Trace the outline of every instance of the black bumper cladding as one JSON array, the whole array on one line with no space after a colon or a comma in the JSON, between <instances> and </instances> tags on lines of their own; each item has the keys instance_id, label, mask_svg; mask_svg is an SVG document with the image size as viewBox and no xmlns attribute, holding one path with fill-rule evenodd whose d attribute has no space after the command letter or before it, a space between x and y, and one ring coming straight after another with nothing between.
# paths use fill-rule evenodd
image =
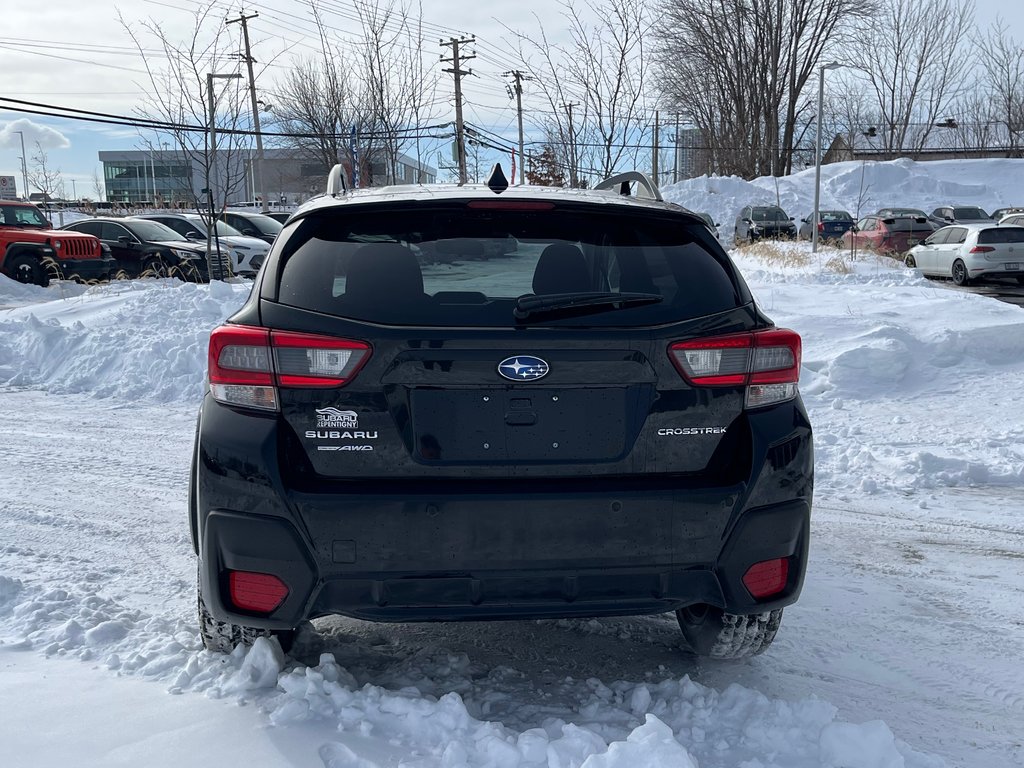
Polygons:
<instances>
[{"instance_id":1,"label":"black bumper cladding","mask_svg":"<svg viewBox=\"0 0 1024 768\"><path fill-rule=\"evenodd\" d=\"M377 621L423 621L625 615L664 612L695 603L710 603L733 613L758 613L794 603L801 589L809 539L809 506L801 501L745 511L721 542L729 511L691 498L684 506L658 494L641 499L575 499L548 506L535 497L532 509L517 498L482 505L479 499L377 499L373 504L354 498L342 505L305 506L305 517L314 545L285 519L218 510L208 514L201 547L203 589L212 612L220 619L262 628L287 628L318 615L339 614ZM288 597L270 616L257 617L232 608L225 587L229 569L276 574L290 587ZM767 600L755 601L741 582L753 563L780 557L791 558L787 588ZM377 519L377 526L364 525L370 515ZM618 514L617 525L606 520Z\"/></svg>"}]
</instances>

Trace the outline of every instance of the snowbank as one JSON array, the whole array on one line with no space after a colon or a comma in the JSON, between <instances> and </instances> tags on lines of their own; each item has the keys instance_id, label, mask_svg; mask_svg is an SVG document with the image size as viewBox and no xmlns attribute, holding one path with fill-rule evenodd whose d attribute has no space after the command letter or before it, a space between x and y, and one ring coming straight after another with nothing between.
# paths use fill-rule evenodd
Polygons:
<instances>
[{"instance_id":1,"label":"snowbank","mask_svg":"<svg viewBox=\"0 0 1024 768\"><path fill-rule=\"evenodd\" d=\"M907 159L889 161L855 161L822 165L820 208L825 209L844 209L859 218L883 207L913 207L929 212L943 204L977 205L990 212L996 208L1024 204L1018 180L1024 171L1024 159L955 160L918 162ZM701 176L662 188L664 198L696 211L708 211L719 225L723 240L732 243L735 218L745 205L779 205L798 222L813 211L815 170L810 168L786 177L762 177L749 181L736 177Z\"/></svg>"}]
</instances>

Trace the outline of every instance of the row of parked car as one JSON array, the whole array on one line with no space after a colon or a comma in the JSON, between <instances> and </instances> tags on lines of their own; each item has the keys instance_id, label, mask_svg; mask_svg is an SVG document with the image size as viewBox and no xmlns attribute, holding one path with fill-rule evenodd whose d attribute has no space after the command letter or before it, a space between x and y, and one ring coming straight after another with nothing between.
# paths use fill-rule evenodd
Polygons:
<instances>
[{"instance_id":1,"label":"row of parked car","mask_svg":"<svg viewBox=\"0 0 1024 768\"><path fill-rule=\"evenodd\" d=\"M822 210L801 220L800 226L779 206L746 206L737 217L734 234L736 244L750 243L767 238L791 238L810 239L816 226L819 240L857 249L866 249L904 259L907 266L918 269L926 275L951 278L958 286L990 277L1014 277L1024 285L1024 207L1001 208L989 214L979 207L949 205L935 208L930 214L916 208L884 208L857 221L845 210ZM713 232L717 225L706 217Z\"/></svg>"},{"instance_id":2,"label":"row of parked car","mask_svg":"<svg viewBox=\"0 0 1024 768\"><path fill-rule=\"evenodd\" d=\"M248 277L255 276L288 215L284 213L271 216L249 211L225 211L211 231L207 220L197 213L171 211L140 214L128 217L96 217L74 221L56 231L35 205L10 201L0 207L0 272L23 282L46 285L51 277L73 277L86 280L156 276L170 276L194 282L204 282L233 275Z\"/></svg>"}]
</instances>

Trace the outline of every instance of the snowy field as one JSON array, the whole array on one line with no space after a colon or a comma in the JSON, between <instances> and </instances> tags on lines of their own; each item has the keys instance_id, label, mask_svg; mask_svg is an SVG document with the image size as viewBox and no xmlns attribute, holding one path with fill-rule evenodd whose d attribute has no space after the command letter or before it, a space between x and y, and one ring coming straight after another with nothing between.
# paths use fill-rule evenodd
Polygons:
<instances>
[{"instance_id":1,"label":"snowy field","mask_svg":"<svg viewBox=\"0 0 1024 768\"><path fill-rule=\"evenodd\" d=\"M791 245L780 260L733 254L766 313L805 338L801 389L815 428L817 474L811 559L803 597L787 611L777 640L767 653L743 663L699 661L680 653L672 617L468 624L384 625L334 618L301 635L289 658L269 641L229 656L202 651L194 616L194 561L187 535L185 493L197 402L203 387L207 333L246 299L248 283L197 285L151 279L88 288L61 282L44 289L0 279L0 546L0 767L213 765L445 768L637 768L642 765L681 768L1010 768L1024 763L1024 310L929 281L890 262L857 261L844 274L827 265L837 252Z\"/></svg>"}]
</instances>

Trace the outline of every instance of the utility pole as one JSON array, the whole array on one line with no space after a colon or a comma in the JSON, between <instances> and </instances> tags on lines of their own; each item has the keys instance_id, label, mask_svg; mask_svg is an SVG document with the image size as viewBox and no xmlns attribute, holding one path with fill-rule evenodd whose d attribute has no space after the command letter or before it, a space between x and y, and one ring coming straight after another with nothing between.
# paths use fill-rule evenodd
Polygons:
<instances>
[{"instance_id":1,"label":"utility pole","mask_svg":"<svg viewBox=\"0 0 1024 768\"><path fill-rule=\"evenodd\" d=\"M504 77L514 77L514 85L507 87L510 97L515 97L517 102L519 163L520 167L519 180L519 185L525 185L524 135L523 124L522 93L523 93L522 80L532 80L532 78L524 75L520 70L515 70L503 73Z\"/></svg>"},{"instance_id":2,"label":"utility pole","mask_svg":"<svg viewBox=\"0 0 1024 768\"><path fill-rule=\"evenodd\" d=\"M250 43L247 26L247 19L258 18L258 13L253 13L247 16L240 10L238 19L228 19L226 24L241 23L245 50L244 56L240 56L247 64L251 105L257 150L257 173L260 187L261 207L263 213L267 213L269 209L269 203L266 191L264 168L264 154L254 76L253 65L255 61L251 55Z\"/></svg>"},{"instance_id":3,"label":"utility pole","mask_svg":"<svg viewBox=\"0 0 1024 768\"><path fill-rule=\"evenodd\" d=\"M569 160L570 188L578 188L578 181L575 132L573 122L573 108L579 104L573 102L563 103L563 107L567 110L568 118L569 140Z\"/></svg>"},{"instance_id":4,"label":"utility pole","mask_svg":"<svg viewBox=\"0 0 1024 768\"><path fill-rule=\"evenodd\" d=\"M442 70L454 74L456 121L456 141L459 171L459 185L467 184L467 173L464 122L463 123L461 80L462 76L472 74L472 70L462 70L461 65L464 61L475 58L475 54L465 55L460 54L460 46L475 42L475 38L456 38L452 37L447 42L442 39L439 44L443 47L452 47L452 58L441 57L441 62L452 62L452 68Z\"/></svg>"},{"instance_id":5,"label":"utility pole","mask_svg":"<svg viewBox=\"0 0 1024 768\"><path fill-rule=\"evenodd\" d=\"M675 141L674 167L673 182L676 183L679 181L680 171L680 146L681 114L676 112Z\"/></svg>"},{"instance_id":6,"label":"utility pole","mask_svg":"<svg viewBox=\"0 0 1024 768\"><path fill-rule=\"evenodd\" d=\"M27 157L25 148L24 135L24 131L12 131L12 133L18 133L20 136L22 152L21 160L22 162L22 170L24 190L23 195L25 201L29 201L30 197L28 176L27 169Z\"/></svg>"},{"instance_id":7,"label":"utility pole","mask_svg":"<svg viewBox=\"0 0 1024 768\"><path fill-rule=\"evenodd\" d=\"M652 153L652 174L654 183L657 187L659 183L659 163L660 145L659 141L660 125L660 112L656 109L655 114Z\"/></svg>"}]
</instances>

